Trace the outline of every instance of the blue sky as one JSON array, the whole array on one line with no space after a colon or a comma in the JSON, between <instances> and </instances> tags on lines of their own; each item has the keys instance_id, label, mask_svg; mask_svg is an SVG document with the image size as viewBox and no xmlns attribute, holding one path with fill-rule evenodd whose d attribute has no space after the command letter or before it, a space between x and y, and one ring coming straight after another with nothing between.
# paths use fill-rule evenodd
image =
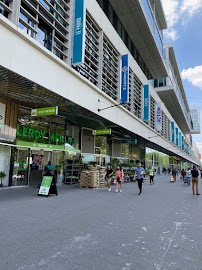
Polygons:
<instances>
[{"instance_id":1,"label":"blue sky","mask_svg":"<svg viewBox=\"0 0 202 270\"><path fill-rule=\"evenodd\" d=\"M174 47L178 64L183 80L183 82L188 102L190 107L199 107L201 112L201 128L202 126L202 0L162 0L162 2L167 21L168 27L164 34L164 42L168 43L172 43ZM202 153L202 135L193 135L193 141L198 142L197 145Z\"/></svg>"}]
</instances>

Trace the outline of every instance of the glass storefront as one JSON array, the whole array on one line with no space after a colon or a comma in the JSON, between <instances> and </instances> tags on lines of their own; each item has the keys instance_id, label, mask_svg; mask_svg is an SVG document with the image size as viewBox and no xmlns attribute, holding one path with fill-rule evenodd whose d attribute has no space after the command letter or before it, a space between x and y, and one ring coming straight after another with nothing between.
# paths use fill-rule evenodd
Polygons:
<instances>
[{"instance_id":1,"label":"glass storefront","mask_svg":"<svg viewBox=\"0 0 202 270\"><path fill-rule=\"evenodd\" d=\"M58 183L62 183L64 180L65 171L66 169L65 164L74 158L81 150L75 148L75 147L79 148L80 136L80 128L74 125L67 124L66 119L54 116L48 117L32 117L29 109L19 108L18 116L16 140L16 146L12 146L10 168L10 185L19 186L25 185L36 186L41 182L42 177L45 172L45 167L48 163L50 161L53 167L52 173L55 177Z\"/></svg>"},{"instance_id":2,"label":"glass storefront","mask_svg":"<svg viewBox=\"0 0 202 270\"><path fill-rule=\"evenodd\" d=\"M168 170L166 169L170 168L169 156L163 153L147 147L146 150L146 168L148 168L150 166L154 168L158 174L162 173L164 168L165 169Z\"/></svg>"}]
</instances>

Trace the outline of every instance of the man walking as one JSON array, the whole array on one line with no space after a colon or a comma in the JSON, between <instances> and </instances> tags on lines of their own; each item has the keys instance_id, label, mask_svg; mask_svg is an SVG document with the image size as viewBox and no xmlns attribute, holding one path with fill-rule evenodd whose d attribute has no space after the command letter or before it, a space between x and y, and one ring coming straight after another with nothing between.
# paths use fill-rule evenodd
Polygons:
<instances>
[{"instance_id":1,"label":"man walking","mask_svg":"<svg viewBox=\"0 0 202 270\"><path fill-rule=\"evenodd\" d=\"M172 176L174 180L175 183L176 181L176 179L177 171L175 167L173 167L172 172Z\"/></svg>"},{"instance_id":2,"label":"man walking","mask_svg":"<svg viewBox=\"0 0 202 270\"><path fill-rule=\"evenodd\" d=\"M199 181L198 179L199 173L197 169L196 170L196 166L194 166L192 172L191 170L192 178L192 187L193 195L195 195L195 185L196 187L196 195L200 195L198 189L198 181Z\"/></svg>"},{"instance_id":3,"label":"man walking","mask_svg":"<svg viewBox=\"0 0 202 270\"><path fill-rule=\"evenodd\" d=\"M143 194L142 193L142 188L143 178L145 174L145 171L140 162L138 165L138 166L135 171L134 178L135 179L137 179L138 183L139 191L139 195Z\"/></svg>"}]
</instances>

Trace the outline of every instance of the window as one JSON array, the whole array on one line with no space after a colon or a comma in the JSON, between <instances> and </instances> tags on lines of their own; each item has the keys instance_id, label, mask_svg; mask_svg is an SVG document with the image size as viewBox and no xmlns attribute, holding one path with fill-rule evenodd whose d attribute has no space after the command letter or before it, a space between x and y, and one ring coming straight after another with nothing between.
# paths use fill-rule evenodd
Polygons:
<instances>
[{"instance_id":1,"label":"window","mask_svg":"<svg viewBox=\"0 0 202 270\"><path fill-rule=\"evenodd\" d=\"M131 40L131 39L121 22L108 0L97 0L97 1L114 27L117 32L127 47L138 64L141 68L144 73L149 80L152 79L151 73L149 71L146 65L140 56Z\"/></svg>"},{"instance_id":2,"label":"window","mask_svg":"<svg viewBox=\"0 0 202 270\"><path fill-rule=\"evenodd\" d=\"M8 18L8 14L10 14L3 8L4 7L0 5L0 14L1 14L7 18Z\"/></svg>"},{"instance_id":3,"label":"window","mask_svg":"<svg viewBox=\"0 0 202 270\"><path fill-rule=\"evenodd\" d=\"M118 72L119 54L115 48L105 35L104 34L103 45L103 64L102 83L102 89L104 92L115 100L117 100L118 96Z\"/></svg>"},{"instance_id":4,"label":"window","mask_svg":"<svg viewBox=\"0 0 202 270\"><path fill-rule=\"evenodd\" d=\"M98 83L98 75L99 55L99 36L100 28L92 18L88 12L87 11L86 18L86 24L85 45L85 59L84 64L80 65L79 65L75 67L78 72L85 77L94 84L97 85Z\"/></svg>"},{"instance_id":5,"label":"window","mask_svg":"<svg viewBox=\"0 0 202 270\"><path fill-rule=\"evenodd\" d=\"M51 51L52 47L52 29L47 26L46 23L39 19L39 21L37 37L38 42L49 50Z\"/></svg>"},{"instance_id":6,"label":"window","mask_svg":"<svg viewBox=\"0 0 202 270\"><path fill-rule=\"evenodd\" d=\"M69 7L70 1L66 0L21 0L21 10L19 21L19 27L26 33L30 35L36 39L41 45L45 47L52 52L61 59L64 60L67 58L68 42L68 31L69 15L70 9ZM32 28L36 29L36 33L33 29Z\"/></svg>"}]
</instances>

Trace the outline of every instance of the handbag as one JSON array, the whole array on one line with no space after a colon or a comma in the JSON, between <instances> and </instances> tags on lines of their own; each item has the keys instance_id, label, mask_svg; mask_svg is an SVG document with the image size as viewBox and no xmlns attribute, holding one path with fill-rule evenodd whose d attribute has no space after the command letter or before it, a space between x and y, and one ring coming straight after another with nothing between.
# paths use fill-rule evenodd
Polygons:
<instances>
[{"instance_id":1,"label":"handbag","mask_svg":"<svg viewBox=\"0 0 202 270\"><path fill-rule=\"evenodd\" d=\"M118 183L119 181L120 183L120 177L118 175L116 179Z\"/></svg>"},{"instance_id":2,"label":"handbag","mask_svg":"<svg viewBox=\"0 0 202 270\"><path fill-rule=\"evenodd\" d=\"M114 178L113 183L114 184L116 184L116 178Z\"/></svg>"}]
</instances>

